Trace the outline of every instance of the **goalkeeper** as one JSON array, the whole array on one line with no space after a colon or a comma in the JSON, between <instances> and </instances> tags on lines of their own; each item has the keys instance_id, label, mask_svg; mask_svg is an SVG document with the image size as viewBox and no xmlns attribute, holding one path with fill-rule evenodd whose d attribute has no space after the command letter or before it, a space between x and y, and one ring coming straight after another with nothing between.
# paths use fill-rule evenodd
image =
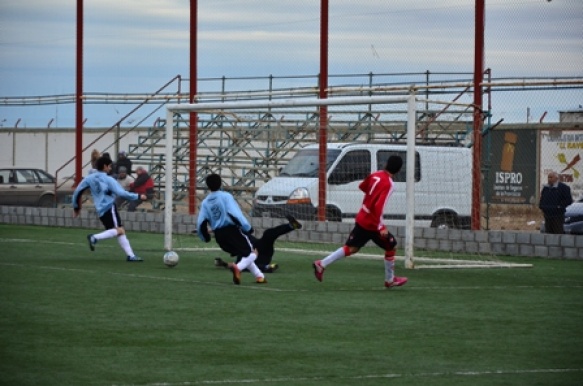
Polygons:
<instances>
[{"instance_id":1,"label":"goalkeeper","mask_svg":"<svg viewBox=\"0 0 583 386\"><path fill-rule=\"evenodd\" d=\"M288 233L302 228L302 224L296 220L292 215L286 216L288 223L273 227L266 230L265 231L260 239L252 235L248 235L249 238L257 252L257 258L255 263L260 270L265 273L270 273L274 272L279 268L278 264L272 262L274 251L274 243L279 237ZM215 266L220 267L228 268L228 263L223 260L218 256L215 260ZM237 256L237 263L241 260L242 256Z\"/></svg>"},{"instance_id":2,"label":"goalkeeper","mask_svg":"<svg viewBox=\"0 0 583 386\"><path fill-rule=\"evenodd\" d=\"M262 284L267 283L263 274L255 264L256 256L253 246L247 234L252 233L252 227L244 216L239 206L231 194L220 190L222 181L218 174L211 174L206 177L206 184L210 191L206 198L202 201L197 221L197 231L200 238L207 243L211 241L207 226L213 230L217 244L226 252L233 256L244 256L237 264L229 263L228 267L233 275L233 283L237 285L241 284L241 271L248 269L255 277L257 283Z\"/></svg>"}]
</instances>

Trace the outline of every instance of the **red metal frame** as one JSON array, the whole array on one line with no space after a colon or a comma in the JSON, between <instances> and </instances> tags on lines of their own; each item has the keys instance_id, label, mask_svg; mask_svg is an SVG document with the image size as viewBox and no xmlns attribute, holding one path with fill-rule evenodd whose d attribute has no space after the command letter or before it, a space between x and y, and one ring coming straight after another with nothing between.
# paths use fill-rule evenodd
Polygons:
<instances>
[{"instance_id":1,"label":"red metal frame","mask_svg":"<svg viewBox=\"0 0 583 386\"><path fill-rule=\"evenodd\" d=\"M83 120L83 28L83 0L77 0L77 29L76 70L76 95L75 99L76 109L76 131L75 152L76 156L75 169L75 179L74 186L77 186L81 182L82 174Z\"/></svg>"},{"instance_id":2,"label":"red metal frame","mask_svg":"<svg viewBox=\"0 0 583 386\"><path fill-rule=\"evenodd\" d=\"M189 190L192 194L189 194L189 214L193 215L195 213L196 205L197 179L197 155L198 133L198 114L192 111L189 115L189 133L190 137L189 144ZM196 103L197 87L198 78L197 73L197 20L198 0L191 0L190 19L190 80L189 99L190 103Z\"/></svg>"},{"instance_id":3,"label":"red metal frame","mask_svg":"<svg viewBox=\"0 0 583 386\"><path fill-rule=\"evenodd\" d=\"M482 112L483 101L482 88L484 68L484 40L485 18L485 0L476 0L475 21L475 47L474 70L474 103L473 126L473 171L472 182L473 186L472 193L472 203L471 230L481 230L481 164L483 115Z\"/></svg>"},{"instance_id":4,"label":"red metal frame","mask_svg":"<svg viewBox=\"0 0 583 386\"><path fill-rule=\"evenodd\" d=\"M325 166L327 162L327 141L328 111L327 106L322 105L319 109L320 117L319 126L319 186L318 209L318 221L326 221L326 170ZM328 32L329 4L329 0L321 0L320 60L319 95L319 99L326 99L328 88Z\"/></svg>"}]
</instances>

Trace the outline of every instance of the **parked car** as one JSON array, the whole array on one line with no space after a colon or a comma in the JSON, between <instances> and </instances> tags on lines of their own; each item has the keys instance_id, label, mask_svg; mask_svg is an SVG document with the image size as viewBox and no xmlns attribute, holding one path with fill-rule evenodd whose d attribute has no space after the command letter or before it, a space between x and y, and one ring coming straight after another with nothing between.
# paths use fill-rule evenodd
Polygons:
<instances>
[{"instance_id":1,"label":"parked car","mask_svg":"<svg viewBox=\"0 0 583 386\"><path fill-rule=\"evenodd\" d=\"M5 167L5 168L0 167L0 205L34 206L47 207L55 207L57 203L64 201L66 197L71 195L73 182L69 180L60 186L55 197L55 178L44 170L33 168Z\"/></svg>"},{"instance_id":2,"label":"parked car","mask_svg":"<svg viewBox=\"0 0 583 386\"><path fill-rule=\"evenodd\" d=\"M566 208L565 217L564 228L564 233L569 234L583 235L583 197ZM541 225L541 233L546 233L544 220Z\"/></svg>"}]
</instances>

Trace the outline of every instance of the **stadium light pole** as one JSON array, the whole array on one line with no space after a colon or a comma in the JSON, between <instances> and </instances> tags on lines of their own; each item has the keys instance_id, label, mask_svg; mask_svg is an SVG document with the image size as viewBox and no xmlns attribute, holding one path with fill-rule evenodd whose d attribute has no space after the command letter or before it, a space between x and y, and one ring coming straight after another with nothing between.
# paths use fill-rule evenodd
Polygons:
<instances>
[{"instance_id":1,"label":"stadium light pole","mask_svg":"<svg viewBox=\"0 0 583 386\"><path fill-rule=\"evenodd\" d=\"M471 230L481 230L481 192L482 188L481 177L482 129L483 125L483 116L482 118L483 104L482 88L484 68L484 41L485 19L485 0L476 0L475 11L475 42L474 65L474 83L473 132L473 149L472 196Z\"/></svg>"}]
</instances>

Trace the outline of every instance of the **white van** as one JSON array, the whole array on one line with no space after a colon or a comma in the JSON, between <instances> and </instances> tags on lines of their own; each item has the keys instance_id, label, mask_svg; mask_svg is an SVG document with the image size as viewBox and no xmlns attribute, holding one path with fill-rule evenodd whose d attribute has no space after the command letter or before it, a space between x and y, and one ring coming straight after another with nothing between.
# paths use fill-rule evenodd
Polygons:
<instances>
[{"instance_id":1,"label":"white van","mask_svg":"<svg viewBox=\"0 0 583 386\"><path fill-rule=\"evenodd\" d=\"M472 192L472 154L470 149L459 147L417 146L415 157L415 225L421 226L470 229ZM385 219L394 225L404 225L406 208L406 146L390 144L344 143L332 143L327 145L327 186L326 217L328 221L353 220L361 206L363 195L358 186L367 175L377 170L383 169L388 157L395 154L401 156L404 162L401 172L394 176L395 187L385 209ZM252 215L258 217L264 216L281 217L290 214L301 220L316 220L318 210L318 185L319 146L315 144L302 148L281 171L279 176L274 178L259 188L255 195Z\"/></svg>"}]
</instances>

